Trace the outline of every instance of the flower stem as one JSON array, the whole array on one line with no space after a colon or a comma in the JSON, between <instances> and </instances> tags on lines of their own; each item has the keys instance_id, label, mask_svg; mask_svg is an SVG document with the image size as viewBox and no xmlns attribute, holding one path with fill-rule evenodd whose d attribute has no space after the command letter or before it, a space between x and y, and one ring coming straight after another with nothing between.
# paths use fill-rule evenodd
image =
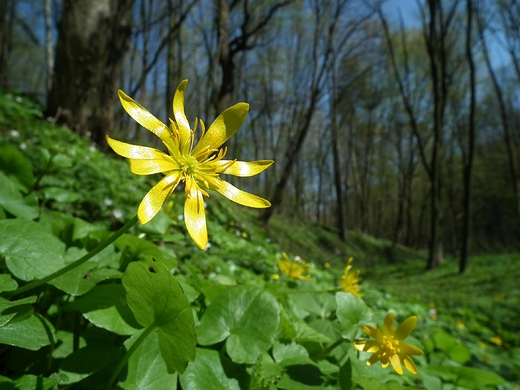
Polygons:
<instances>
[{"instance_id":1,"label":"flower stem","mask_svg":"<svg viewBox=\"0 0 520 390\"><path fill-rule=\"evenodd\" d=\"M128 361L135 351L152 331L154 331L157 327L156 323L152 323L149 327L144 330L144 331L132 345L121 360L111 376L105 388L107 390L109 390L114 381L116 380L122 370L126 365Z\"/></svg>"},{"instance_id":2,"label":"flower stem","mask_svg":"<svg viewBox=\"0 0 520 390\"><path fill-rule=\"evenodd\" d=\"M4 293L4 295L9 297L17 295L33 289L42 285L59 277L81 265L96 255L120 237L139 221L136 215L116 232L84 256L61 269L45 277L34 281L13 291Z\"/></svg>"},{"instance_id":3,"label":"flower stem","mask_svg":"<svg viewBox=\"0 0 520 390\"><path fill-rule=\"evenodd\" d=\"M342 338L339 338L339 339L319 353L311 358L313 361L317 361L322 359L325 357L333 350L338 346L346 340Z\"/></svg>"}]
</instances>

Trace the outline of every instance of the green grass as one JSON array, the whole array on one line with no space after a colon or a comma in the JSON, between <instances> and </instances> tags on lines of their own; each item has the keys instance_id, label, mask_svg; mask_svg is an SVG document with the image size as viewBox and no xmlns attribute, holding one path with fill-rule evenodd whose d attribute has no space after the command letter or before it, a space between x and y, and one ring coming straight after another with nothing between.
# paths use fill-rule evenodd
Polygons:
<instances>
[{"instance_id":1,"label":"green grass","mask_svg":"<svg viewBox=\"0 0 520 390\"><path fill-rule=\"evenodd\" d=\"M187 236L183 223L176 218L182 214L183 191L174 195L174 206L168 216L164 214L139 230L151 242L169 249L178 259L180 272L197 280L205 289L212 277L240 285L269 279L270 275L278 272L274 258L283 251L290 256L299 256L314 266L310 271L315 280L334 285L339 281L348 257L354 257L354 267L360 269L365 301L375 310L395 310L419 317L422 329L418 329L424 338L443 339L439 329L468 346L472 354L471 367L491 368L513 383L520 378L520 327L519 323L520 291L520 253L471 256L467 273L459 275L457 259L447 258L436 270L425 272L426 256L424 251L419 251L351 231L347 243L341 242L335 229L315 223L301 222L275 214L267 227L259 223L259 211L236 205L213 193L207 201L209 236L212 247L205 251L199 251ZM90 147L90 143L69 131L39 120L38 108L28 100L0 94L0 143L16 147L29 160L36 177L43 177L36 189L40 203L51 210L115 228L133 215L141 198L149 186L147 182L130 174L125 160L108 157ZM436 310L437 316L428 315L428 308ZM115 218L115 210L122 212L123 217ZM428 356L434 361L438 349ZM51 164L46 165L50 156L54 156ZM9 160L0 163L8 167ZM19 135L12 136L15 129Z\"/></svg>"}]
</instances>

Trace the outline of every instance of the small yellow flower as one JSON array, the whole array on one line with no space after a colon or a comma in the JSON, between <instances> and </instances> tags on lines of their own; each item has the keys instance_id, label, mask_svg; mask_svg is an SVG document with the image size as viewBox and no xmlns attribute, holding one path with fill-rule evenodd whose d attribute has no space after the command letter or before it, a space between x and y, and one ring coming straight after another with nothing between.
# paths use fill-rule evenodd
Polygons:
<instances>
[{"instance_id":1,"label":"small yellow flower","mask_svg":"<svg viewBox=\"0 0 520 390\"><path fill-rule=\"evenodd\" d=\"M359 284L359 275L360 271L356 270L349 272L352 267L351 263L353 262L353 258L351 256L348 260L344 270L344 274L340 282L341 288L344 292L349 292L354 295L360 297L364 295L358 291L362 288Z\"/></svg>"},{"instance_id":2,"label":"small yellow flower","mask_svg":"<svg viewBox=\"0 0 520 390\"><path fill-rule=\"evenodd\" d=\"M457 327L462 330L466 328L465 323L461 321L458 321L456 324Z\"/></svg>"},{"instance_id":3,"label":"small yellow flower","mask_svg":"<svg viewBox=\"0 0 520 390\"><path fill-rule=\"evenodd\" d=\"M405 320L394 332L394 313L389 313L385 319L382 332L377 329L367 325L363 327L363 331L376 340L357 341L354 346L360 351L374 353L367 362L367 365L372 365L380 360L384 369L390 364L398 374L402 375L403 371L402 364L413 374L417 374L417 369L413 361L408 355L423 355L423 351L416 347L402 341L409 336L415 327L417 319L414 315Z\"/></svg>"},{"instance_id":4,"label":"small yellow flower","mask_svg":"<svg viewBox=\"0 0 520 390\"><path fill-rule=\"evenodd\" d=\"M245 162L233 160L224 160L226 148L220 149L221 145L234 135L246 118L250 106L245 103L239 103L227 109L219 115L206 131L203 122L196 120L192 131L184 111L184 94L188 80L183 80L177 88L173 100L174 120L170 119L170 126L168 127L122 91L118 92L122 106L131 117L142 126L160 138L167 149L168 154L154 148L134 145L118 141L107 136L107 142L116 153L130 160L130 168L133 173L140 175L148 175L161 173L165 176L145 195L138 209L138 217L141 224L147 224L159 211L181 181L185 183L186 200L184 207L184 218L188 232L196 244L202 249L206 248L208 241L204 202L202 196L209 196L206 190L215 190L236 203L255 208L265 208L270 206L269 201L255 195L242 191L220 178L220 173L243 177L255 176L273 164L273 160L263 160L251 162ZM202 135L195 146L195 133L199 122Z\"/></svg>"},{"instance_id":5,"label":"small yellow flower","mask_svg":"<svg viewBox=\"0 0 520 390\"><path fill-rule=\"evenodd\" d=\"M502 339L498 336L494 336L490 338L490 341L494 344L498 346L502 346L503 344L503 343Z\"/></svg>"},{"instance_id":6,"label":"small yellow flower","mask_svg":"<svg viewBox=\"0 0 520 390\"><path fill-rule=\"evenodd\" d=\"M273 274L272 276L271 274L271 279L276 281L280 280L280 278L279 274Z\"/></svg>"},{"instance_id":7,"label":"small yellow flower","mask_svg":"<svg viewBox=\"0 0 520 390\"><path fill-rule=\"evenodd\" d=\"M298 260L290 261L286 253L282 253L283 260L277 257L276 261L277 261L278 268L290 278L295 279L307 280L311 279L311 275L303 275L303 273L311 266L303 260L299 259Z\"/></svg>"}]
</instances>

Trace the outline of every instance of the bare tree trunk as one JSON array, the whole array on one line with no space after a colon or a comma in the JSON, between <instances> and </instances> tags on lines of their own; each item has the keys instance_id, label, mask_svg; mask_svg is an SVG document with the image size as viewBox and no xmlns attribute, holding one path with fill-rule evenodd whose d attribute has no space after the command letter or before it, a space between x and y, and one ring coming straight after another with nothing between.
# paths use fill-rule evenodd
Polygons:
<instances>
[{"instance_id":1,"label":"bare tree trunk","mask_svg":"<svg viewBox=\"0 0 520 390\"><path fill-rule=\"evenodd\" d=\"M466 53L469 69L470 98L468 120L468 148L467 157L464 162L464 172L463 219L462 244L460 258L459 269L459 273L464 273L468 265L468 259L470 248L471 232L472 190L472 177L475 146L476 131L475 120L476 96L475 66L473 57L472 48L473 6L472 0L467 0L467 24L466 47Z\"/></svg>"},{"instance_id":2,"label":"bare tree trunk","mask_svg":"<svg viewBox=\"0 0 520 390\"><path fill-rule=\"evenodd\" d=\"M117 84L121 70L124 56L128 49L131 27L133 0L64 0L62 20L59 25L59 33L56 51L56 62L52 88L48 95L48 115L54 116L79 134L89 135L92 140L105 149L105 136L113 124L113 107L117 97Z\"/></svg>"},{"instance_id":3,"label":"bare tree trunk","mask_svg":"<svg viewBox=\"0 0 520 390\"><path fill-rule=\"evenodd\" d=\"M52 85L53 74L54 64L53 43L52 30L52 11L51 7L52 3L52 0L45 0L45 29L46 33L45 42L46 66L46 93L48 94L51 89Z\"/></svg>"},{"instance_id":4,"label":"bare tree trunk","mask_svg":"<svg viewBox=\"0 0 520 390\"><path fill-rule=\"evenodd\" d=\"M484 23L482 19L483 16L477 12L477 25L484 58L488 71L490 75L499 106L501 124L504 132L504 140L507 151L510 172L513 183L513 187L516 199L516 205L515 212L517 213L517 217L520 221L520 177L518 171L518 161L514 137L513 136L508 119L506 104L500 84L491 63L490 57L484 34Z\"/></svg>"},{"instance_id":5,"label":"bare tree trunk","mask_svg":"<svg viewBox=\"0 0 520 390\"><path fill-rule=\"evenodd\" d=\"M337 105L337 84L338 84L336 72L336 54L334 49L331 54L330 79L331 84L330 111L331 124L333 157L334 177L334 183L336 195L337 217L337 225L339 232L340 239L346 243L348 240L348 236L346 218L346 206L344 202L342 178L342 171L340 159L339 143L340 141L338 124Z\"/></svg>"}]
</instances>

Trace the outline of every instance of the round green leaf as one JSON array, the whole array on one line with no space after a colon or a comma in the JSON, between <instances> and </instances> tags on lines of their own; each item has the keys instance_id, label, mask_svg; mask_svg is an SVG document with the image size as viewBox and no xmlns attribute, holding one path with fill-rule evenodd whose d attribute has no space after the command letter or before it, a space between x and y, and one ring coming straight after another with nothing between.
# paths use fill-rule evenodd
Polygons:
<instances>
[{"instance_id":1,"label":"round green leaf","mask_svg":"<svg viewBox=\"0 0 520 390\"><path fill-rule=\"evenodd\" d=\"M95 285L104 280L111 278L119 278L122 273L118 270L107 268L99 268L97 261L112 254L106 249L85 263L49 282L59 289L73 295L83 295L92 289ZM65 263L68 264L73 262L87 254L87 250L70 247L65 254Z\"/></svg>"},{"instance_id":2,"label":"round green leaf","mask_svg":"<svg viewBox=\"0 0 520 390\"><path fill-rule=\"evenodd\" d=\"M130 335L136 333L139 327L133 315L126 302L125 291L123 287L119 284L106 284L96 286L89 292L63 308L66 310L75 310L81 312L90 322L99 327L120 335Z\"/></svg>"},{"instance_id":3,"label":"round green leaf","mask_svg":"<svg viewBox=\"0 0 520 390\"><path fill-rule=\"evenodd\" d=\"M337 311L337 316L342 328L342 334L344 338L352 339L358 331L361 326L368 320L370 313L368 307L362 299L349 293L341 292L336 293Z\"/></svg>"},{"instance_id":4,"label":"round green leaf","mask_svg":"<svg viewBox=\"0 0 520 390\"><path fill-rule=\"evenodd\" d=\"M22 220L0 220L0 250L0 254L5 256L6 265L13 275L18 278L27 281L43 278L64 267L64 261L63 257L65 245L56 237L46 231L38 223Z\"/></svg>"},{"instance_id":5,"label":"round green leaf","mask_svg":"<svg viewBox=\"0 0 520 390\"><path fill-rule=\"evenodd\" d=\"M189 365L184 373L180 377L180 382L183 389L200 390L212 389L213 390L241 390L237 380L226 377L217 351L205 349L197 349L197 357L195 361Z\"/></svg>"},{"instance_id":6,"label":"round green leaf","mask_svg":"<svg viewBox=\"0 0 520 390\"><path fill-rule=\"evenodd\" d=\"M272 346L276 338L280 320L280 314L277 301L271 294L260 288L252 286L242 286L236 288L232 288L219 295L211 304L206 311L197 330L199 344L208 345L220 342L227 338L226 345L227 352L234 362L254 364L258 357Z\"/></svg>"},{"instance_id":7,"label":"round green leaf","mask_svg":"<svg viewBox=\"0 0 520 390\"><path fill-rule=\"evenodd\" d=\"M191 306L178 283L163 263L152 259L129 263L122 279L123 285L127 293L127 302L133 312L138 323L145 327L157 327L161 354L165 362L169 373L176 371L182 373L189 362L195 360L196 335L194 327L194 321Z\"/></svg>"}]
</instances>

